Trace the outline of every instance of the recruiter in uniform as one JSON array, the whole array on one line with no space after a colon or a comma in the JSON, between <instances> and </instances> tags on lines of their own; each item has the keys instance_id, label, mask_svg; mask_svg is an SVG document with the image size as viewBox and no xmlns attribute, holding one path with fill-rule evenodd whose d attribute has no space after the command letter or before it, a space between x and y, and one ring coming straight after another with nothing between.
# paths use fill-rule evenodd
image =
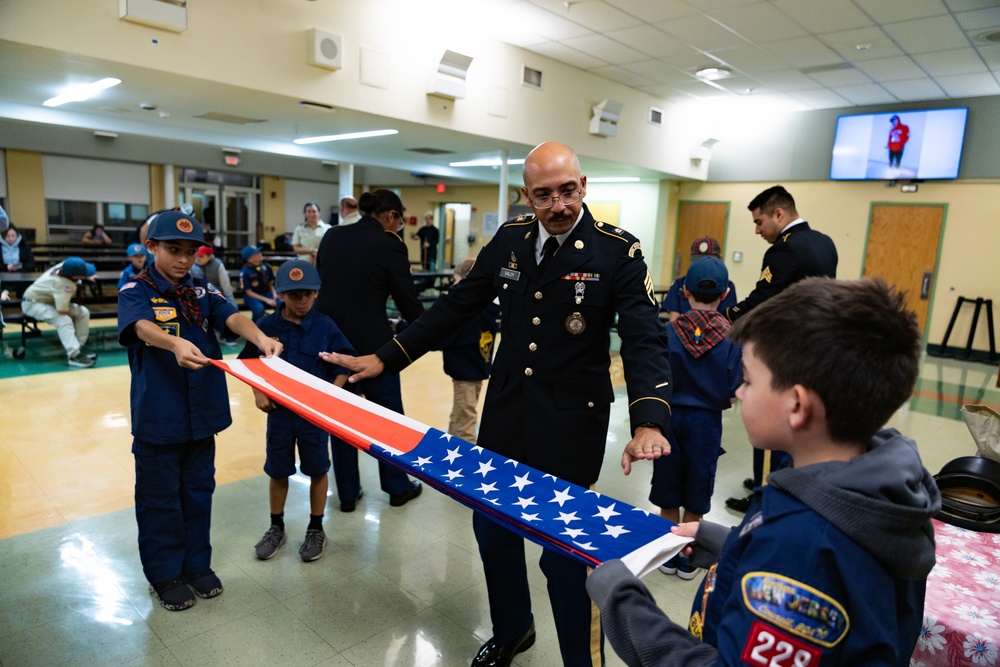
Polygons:
<instances>
[{"instance_id":1,"label":"recruiter in uniform","mask_svg":"<svg viewBox=\"0 0 1000 667\"><path fill-rule=\"evenodd\" d=\"M667 441L671 381L664 330L657 317L658 307L638 240L621 228L595 220L583 202L587 185L576 154L566 145L545 142L529 153L524 164L524 194L535 212L507 222L481 251L471 272L409 327L371 355L357 358L329 355L330 360L357 371L352 382L385 372L398 372L498 297L501 309L501 339L487 391L477 445L587 488L597 481L603 459L613 392L609 369L611 330L617 312L633 436L622 458L627 472L635 459L655 458L670 451ZM494 634L472 661L474 667L509 665L515 655L533 645L535 636L522 538L477 512L472 519L486 576ZM603 665L603 642L599 619L584 589L588 568L546 548L539 563L546 576L564 665Z\"/></svg>"}]
</instances>

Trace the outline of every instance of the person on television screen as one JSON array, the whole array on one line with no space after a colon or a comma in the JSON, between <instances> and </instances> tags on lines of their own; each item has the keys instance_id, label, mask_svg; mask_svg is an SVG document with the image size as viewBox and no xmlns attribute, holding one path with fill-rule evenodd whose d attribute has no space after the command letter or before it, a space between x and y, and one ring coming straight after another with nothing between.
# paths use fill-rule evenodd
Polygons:
<instances>
[{"instance_id":1,"label":"person on television screen","mask_svg":"<svg viewBox=\"0 0 1000 667\"><path fill-rule=\"evenodd\" d=\"M901 161L904 148L909 138L909 127L902 122L898 115L893 115L890 119L892 126L889 132L888 140L889 160L889 167L899 168Z\"/></svg>"}]
</instances>

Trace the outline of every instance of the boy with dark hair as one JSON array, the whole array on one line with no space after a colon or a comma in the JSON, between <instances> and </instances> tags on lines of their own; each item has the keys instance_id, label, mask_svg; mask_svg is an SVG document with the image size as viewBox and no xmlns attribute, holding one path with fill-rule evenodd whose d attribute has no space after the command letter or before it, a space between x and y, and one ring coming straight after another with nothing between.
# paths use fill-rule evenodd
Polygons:
<instances>
[{"instance_id":1,"label":"boy with dark hair","mask_svg":"<svg viewBox=\"0 0 1000 667\"><path fill-rule=\"evenodd\" d=\"M274 287L274 274L270 265L263 261L262 246L252 246L248 245L242 249L241 256L244 262L240 275L245 307L251 311L252 320L256 323L264 316L267 308L277 308L277 294Z\"/></svg>"},{"instance_id":2,"label":"boy with dark hair","mask_svg":"<svg viewBox=\"0 0 1000 667\"><path fill-rule=\"evenodd\" d=\"M277 405L266 395L254 388L255 405L267 414L266 457L264 470L269 477L270 528L255 546L255 556L261 560L272 559L287 540L283 517L289 486L289 478L295 471L295 453L298 448L300 472L310 477L310 521L299 554L304 563L320 559L325 549L326 538L322 523L328 487L328 472L331 464L326 432L284 407ZM348 376L346 370L323 361L318 352L344 352L354 355L354 349L334 321L313 308L321 282L319 274L312 262L297 259L284 262L279 268L275 287L282 300L276 312L262 318L258 325L265 334L283 345L282 358L299 368L343 388ZM255 358L261 356L258 347L249 341L238 357Z\"/></svg>"},{"instance_id":3,"label":"boy with dark hair","mask_svg":"<svg viewBox=\"0 0 1000 667\"><path fill-rule=\"evenodd\" d=\"M744 381L737 394L749 440L754 447L789 451L795 466L772 473L768 485L756 491L744 522L733 530L704 521L672 527L673 533L696 538L689 553L697 565L713 563L697 595L687 628L670 621L656 605L648 590L618 561L608 561L592 572L587 589L601 610L604 629L619 655L630 665L890 665L907 666L921 630L926 579L936 560L930 519L940 510L940 495L930 473L922 466L914 441L882 426L909 397L919 370L920 336L915 315L906 309L902 295L881 280L840 281L810 277L765 302L733 326L729 338L743 344Z\"/></svg>"},{"instance_id":4,"label":"boy with dark hair","mask_svg":"<svg viewBox=\"0 0 1000 667\"><path fill-rule=\"evenodd\" d=\"M199 247L205 244L202 228L196 219L176 210L158 215L150 224L145 245L156 261L119 290L119 342L126 347L132 376L130 393L135 475L135 505L140 559L153 596L169 611L180 611L195 605L195 597L212 598L224 592L220 579L211 568L212 548L210 538L212 496L215 488L215 435L232 424L225 373L210 362L223 357L213 329L222 334L228 331L255 342L266 357L281 353L281 344L267 336L223 298L221 292L189 274Z\"/></svg>"},{"instance_id":5,"label":"boy with dark hair","mask_svg":"<svg viewBox=\"0 0 1000 667\"><path fill-rule=\"evenodd\" d=\"M670 367L673 374L674 390L671 406L670 454L653 460L654 469L649 501L660 507L660 515L675 523L681 523L681 507L686 522L697 522L710 510L718 459L721 453L722 411L730 407L742 378L740 347L725 337L731 325L717 308L729 291L728 271L724 263L714 256L705 256L692 263L685 277L683 292L691 308L666 326ZM685 556L676 556L659 567L664 574L674 574L683 579L694 579L696 571Z\"/></svg>"}]
</instances>

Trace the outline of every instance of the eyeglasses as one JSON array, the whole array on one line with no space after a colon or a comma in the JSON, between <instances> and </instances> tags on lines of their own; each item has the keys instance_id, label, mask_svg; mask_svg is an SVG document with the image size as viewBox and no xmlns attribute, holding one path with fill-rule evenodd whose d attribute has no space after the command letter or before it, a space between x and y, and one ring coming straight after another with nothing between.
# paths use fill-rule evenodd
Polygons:
<instances>
[{"instance_id":1,"label":"eyeglasses","mask_svg":"<svg viewBox=\"0 0 1000 667\"><path fill-rule=\"evenodd\" d=\"M538 209L547 209L552 207L557 200L565 206L573 204L580 200L582 192L580 189L575 188L570 190L564 190L557 196L546 194L540 195L534 198L529 198L533 206Z\"/></svg>"}]
</instances>

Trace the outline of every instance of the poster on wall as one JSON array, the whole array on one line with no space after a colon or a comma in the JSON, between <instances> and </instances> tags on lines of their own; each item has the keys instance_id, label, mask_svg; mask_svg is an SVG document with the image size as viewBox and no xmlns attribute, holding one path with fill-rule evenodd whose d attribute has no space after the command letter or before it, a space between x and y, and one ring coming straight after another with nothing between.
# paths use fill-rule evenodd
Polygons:
<instances>
[{"instance_id":1,"label":"poster on wall","mask_svg":"<svg viewBox=\"0 0 1000 667\"><path fill-rule=\"evenodd\" d=\"M484 237L490 237L495 236L498 228L498 212L492 211L494 212L485 212L483 215L483 225L482 232Z\"/></svg>"}]
</instances>

